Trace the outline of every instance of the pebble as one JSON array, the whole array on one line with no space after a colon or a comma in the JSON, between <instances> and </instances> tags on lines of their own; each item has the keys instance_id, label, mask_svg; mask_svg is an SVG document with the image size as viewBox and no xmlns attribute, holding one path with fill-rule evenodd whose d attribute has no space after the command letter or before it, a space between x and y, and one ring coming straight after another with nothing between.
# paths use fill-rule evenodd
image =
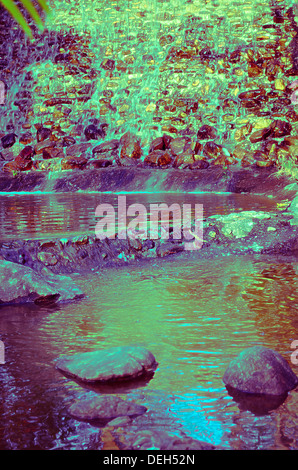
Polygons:
<instances>
[{"instance_id":1,"label":"pebble","mask_svg":"<svg viewBox=\"0 0 298 470\"><path fill-rule=\"evenodd\" d=\"M36 155L42 154L44 149L53 147L57 144L56 143L49 139L47 139L37 143L34 147L34 151Z\"/></svg>"},{"instance_id":2,"label":"pebble","mask_svg":"<svg viewBox=\"0 0 298 470\"><path fill-rule=\"evenodd\" d=\"M128 131L123 135L122 136L120 140L121 147L121 151L120 155L121 159L125 159L126 158L136 160L140 159L143 153L139 139L133 134L132 133Z\"/></svg>"}]
</instances>

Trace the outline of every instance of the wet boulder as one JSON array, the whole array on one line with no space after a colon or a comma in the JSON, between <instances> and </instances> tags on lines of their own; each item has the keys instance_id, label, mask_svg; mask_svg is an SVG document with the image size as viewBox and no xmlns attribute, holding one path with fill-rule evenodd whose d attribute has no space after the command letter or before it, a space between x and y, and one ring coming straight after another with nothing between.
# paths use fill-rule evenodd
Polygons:
<instances>
[{"instance_id":1,"label":"wet boulder","mask_svg":"<svg viewBox=\"0 0 298 470\"><path fill-rule=\"evenodd\" d=\"M298 383L298 379L285 359L278 353L262 346L254 346L245 349L235 358L231 361L223 376L223 381L226 386L231 387L242 392L253 394L262 394L278 396L285 394L294 388Z\"/></svg>"},{"instance_id":2,"label":"wet boulder","mask_svg":"<svg viewBox=\"0 0 298 470\"><path fill-rule=\"evenodd\" d=\"M130 417L141 415L147 411L146 407L130 401L124 400L116 396L110 395L93 395L79 399L69 407L68 411L71 416L79 420L94 421L92 420L109 421L119 417L128 416L132 416Z\"/></svg>"},{"instance_id":3,"label":"wet boulder","mask_svg":"<svg viewBox=\"0 0 298 470\"><path fill-rule=\"evenodd\" d=\"M149 351L143 347L131 346L120 346L107 349L75 354L69 356L65 356L59 359L56 364L57 369L66 375L87 383L110 383L140 378L147 375L151 375L154 371L157 365L154 355Z\"/></svg>"},{"instance_id":4,"label":"wet boulder","mask_svg":"<svg viewBox=\"0 0 298 470\"><path fill-rule=\"evenodd\" d=\"M231 239L235 239L242 238L248 235L253 229L258 220L266 219L270 219L270 214L263 211L243 211L239 213L233 213L225 215L215 215L208 218L210 225L216 225L221 233L226 237Z\"/></svg>"},{"instance_id":5,"label":"wet boulder","mask_svg":"<svg viewBox=\"0 0 298 470\"><path fill-rule=\"evenodd\" d=\"M17 135L13 133L11 133L6 135L2 137L1 138L1 142L4 149L12 147L15 144Z\"/></svg>"},{"instance_id":6,"label":"wet boulder","mask_svg":"<svg viewBox=\"0 0 298 470\"><path fill-rule=\"evenodd\" d=\"M49 128L45 128L47 127L40 126L37 130L36 136L37 140L37 142L41 142L45 141L45 140L50 138L52 134L52 130Z\"/></svg>"},{"instance_id":7,"label":"wet boulder","mask_svg":"<svg viewBox=\"0 0 298 470\"><path fill-rule=\"evenodd\" d=\"M29 267L8 261L4 260L0 260L0 304L10 304L33 303L40 305L50 304L62 301L74 300L83 297L84 295L80 288L76 287L68 276L62 276L54 275L46 269L43 274L36 272Z\"/></svg>"},{"instance_id":8,"label":"wet boulder","mask_svg":"<svg viewBox=\"0 0 298 470\"><path fill-rule=\"evenodd\" d=\"M202 140L214 139L217 137L217 133L216 129L212 126L208 125L204 125L200 127L197 133L197 138L199 141Z\"/></svg>"},{"instance_id":9,"label":"wet boulder","mask_svg":"<svg viewBox=\"0 0 298 470\"><path fill-rule=\"evenodd\" d=\"M105 135L101 128L99 128L95 125L94 124L90 124L85 128L84 133L87 141L88 140L97 140L105 136Z\"/></svg>"}]
</instances>

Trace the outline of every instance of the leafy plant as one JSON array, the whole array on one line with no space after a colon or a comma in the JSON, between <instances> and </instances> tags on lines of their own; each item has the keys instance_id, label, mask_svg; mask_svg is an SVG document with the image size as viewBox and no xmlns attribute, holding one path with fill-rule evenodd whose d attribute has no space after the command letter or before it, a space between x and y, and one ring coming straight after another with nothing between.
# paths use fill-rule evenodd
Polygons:
<instances>
[{"instance_id":1,"label":"leafy plant","mask_svg":"<svg viewBox=\"0 0 298 470\"><path fill-rule=\"evenodd\" d=\"M0 0L0 2L20 26L28 37L29 37L32 41L33 37L31 29L22 13L16 4L13 0ZM20 0L20 2L24 8L30 15L34 21L36 26L41 30L43 29L43 21L35 7L31 1L32 0ZM46 0L38 0L39 5L45 13L49 13L49 8L47 4Z\"/></svg>"}]
</instances>

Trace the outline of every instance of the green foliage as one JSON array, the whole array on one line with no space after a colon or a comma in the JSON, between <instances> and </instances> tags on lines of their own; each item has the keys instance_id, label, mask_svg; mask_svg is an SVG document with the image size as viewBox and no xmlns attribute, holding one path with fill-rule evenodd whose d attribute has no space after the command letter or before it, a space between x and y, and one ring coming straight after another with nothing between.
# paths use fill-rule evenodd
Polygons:
<instances>
[{"instance_id":1,"label":"green foliage","mask_svg":"<svg viewBox=\"0 0 298 470\"><path fill-rule=\"evenodd\" d=\"M8 11L20 26L28 37L33 40L33 37L31 29L19 8L14 2L13 0L0 0L0 2ZM43 22L31 0L20 0L20 2L24 8L30 15L34 21L37 27L42 30L43 28ZM37 0L41 8L46 14L49 10L46 0Z\"/></svg>"}]
</instances>

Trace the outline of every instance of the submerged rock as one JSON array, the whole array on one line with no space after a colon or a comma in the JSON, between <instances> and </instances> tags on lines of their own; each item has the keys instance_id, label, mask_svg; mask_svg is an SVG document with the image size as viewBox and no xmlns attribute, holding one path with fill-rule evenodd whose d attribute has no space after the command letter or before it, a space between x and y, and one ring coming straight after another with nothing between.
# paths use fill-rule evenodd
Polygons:
<instances>
[{"instance_id":1,"label":"submerged rock","mask_svg":"<svg viewBox=\"0 0 298 470\"><path fill-rule=\"evenodd\" d=\"M19 264L4 260L0 260L0 304L11 304L28 303L32 302L39 305L50 304L62 301L73 300L84 296L83 292L73 284L70 277L54 275L47 271L45 275L39 274L29 267L24 266Z\"/></svg>"},{"instance_id":2,"label":"submerged rock","mask_svg":"<svg viewBox=\"0 0 298 470\"><path fill-rule=\"evenodd\" d=\"M136 379L146 375L152 374L157 366L157 363L153 354L143 347L131 346L121 346L108 349L75 354L70 356L65 356L58 360L56 364L56 368L67 375L84 382L91 382L106 383L117 382L123 380L127 380Z\"/></svg>"},{"instance_id":3,"label":"submerged rock","mask_svg":"<svg viewBox=\"0 0 298 470\"><path fill-rule=\"evenodd\" d=\"M106 421L114 420L116 418L126 416L137 416L147 412L147 407L127 401L115 396L96 395L78 400L69 407L68 411L71 416L77 419L91 421L95 420Z\"/></svg>"},{"instance_id":4,"label":"submerged rock","mask_svg":"<svg viewBox=\"0 0 298 470\"><path fill-rule=\"evenodd\" d=\"M253 346L245 349L234 359L230 363L222 378L225 385L242 392L254 394L263 394L279 396L285 394L294 388L298 383L298 379L285 359L278 353L270 349L260 346Z\"/></svg>"}]
</instances>

